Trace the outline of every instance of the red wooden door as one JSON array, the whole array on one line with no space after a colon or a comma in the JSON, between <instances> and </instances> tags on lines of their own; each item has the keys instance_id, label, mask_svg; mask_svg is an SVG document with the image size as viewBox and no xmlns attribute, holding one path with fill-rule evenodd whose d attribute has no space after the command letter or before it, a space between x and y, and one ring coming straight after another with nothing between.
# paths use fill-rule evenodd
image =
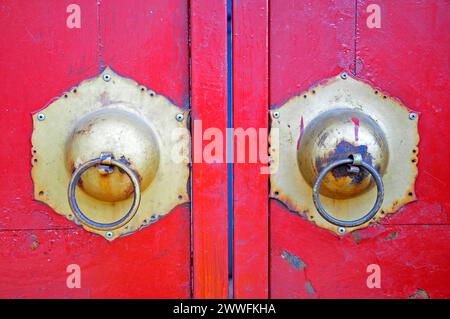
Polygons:
<instances>
[{"instance_id":1,"label":"red wooden door","mask_svg":"<svg viewBox=\"0 0 450 319\"><path fill-rule=\"evenodd\" d=\"M0 62L1 86L0 191L0 298L69 298L152 297L157 298L226 297L228 290L227 252L226 193L226 174L220 165L210 168L206 176L204 164L196 164L191 172L193 205L181 205L160 221L131 235L109 242L98 236L83 230L40 203L33 201L33 186L30 174L32 121L31 114L68 89L83 80L97 75L107 66L168 98L181 109L191 109L192 120L203 119L203 126L226 127L226 6L224 1L163 1L151 0L113 1L81 0L76 2L81 21L78 27L69 27L67 20L75 11L71 1L36 1L25 2L3 1L0 5L0 26L2 30ZM72 289L66 285L68 265L80 266L81 288ZM193 251L193 267L191 272L191 251ZM191 234L191 221L196 235Z\"/></svg>"},{"instance_id":2,"label":"red wooden door","mask_svg":"<svg viewBox=\"0 0 450 319\"><path fill-rule=\"evenodd\" d=\"M259 297L290 298L450 298L450 251L447 244L450 238L448 180L450 173L448 166L436 159L448 157L449 151L445 142L450 132L447 124L450 114L445 105L448 99L448 66L449 39L448 35L450 6L446 1L424 1L420 2L343 0L337 1L255 1L234 1L233 39L234 107L235 126L249 126L268 127L267 108L275 109L319 82L345 71L400 100L410 109L420 114L419 128L420 142L419 146L418 177L415 185L416 201L405 206L398 212L367 228L342 236L321 228L290 211L279 201L268 198L268 177L259 173L260 165L245 164L235 165L235 223L234 238L235 260L235 280L234 291L237 298ZM381 282L380 288L369 287L366 282L371 273L367 267L372 264L379 265ZM372 3L380 8L381 26L377 28L369 27Z\"/></svg>"}]
</instances>

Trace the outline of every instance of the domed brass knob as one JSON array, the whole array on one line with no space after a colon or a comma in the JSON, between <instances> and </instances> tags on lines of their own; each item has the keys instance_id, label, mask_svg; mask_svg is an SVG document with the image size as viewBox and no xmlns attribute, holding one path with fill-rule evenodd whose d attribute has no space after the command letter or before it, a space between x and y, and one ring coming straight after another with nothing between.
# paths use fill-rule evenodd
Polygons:
<instances>
[{"instance_id":1,"label":"domed brass knob","mask_svg":"<svg viewBox=\"0 0 450 319\"><path fill-rule=\"evenodd\" d=\"M361 154L362 160L378 171L381 175L385 172L389 155L386 138L381 128L372 118L356 109L342 109L338 108L322 113L309 123L302 133L297 151L297 162L302 175L311 187L313 187L321 171L330 164L339 160L346 159L352 154ZM344 199L357 196L374 187L373 179L368 171L352 165L339 165L332 168L323 178L320 193L325 196L337 199Z\"/></svg>"},{"instance_id":2,"label":"domed brass knob","mask_svg":"<svg viewBox=\"0 0 450 319\"><path fill-rule=\"evenodd\" d=\"M141 191L145 190L151 183L155 176L159 166L160 154L157 139L151 126L134 113L118 109L105 109L88 114L77 123L69 140L66 147L66 165L71 176L80 165L98 157L100 153L110 153L115 159L127 164L135 172L140 183ZM88 195L102 201L109 202L121 201L130 197L134 191L133 183L122 168L115 166L100 166L99 168L93 167L88 168L80 178L78 185ZM109 170L105 173L104 169Z\"/></svg>"}]
</instances>

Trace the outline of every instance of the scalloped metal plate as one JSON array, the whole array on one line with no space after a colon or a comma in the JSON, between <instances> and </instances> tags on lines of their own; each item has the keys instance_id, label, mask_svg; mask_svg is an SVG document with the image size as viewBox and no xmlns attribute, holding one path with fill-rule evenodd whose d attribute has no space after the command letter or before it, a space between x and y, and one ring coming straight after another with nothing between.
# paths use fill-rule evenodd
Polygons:
<instances>
[{"instance_id":1,"label":"scalloped metal plate","mask_svg":"<svg viewBox=\"0 0 450 319\"><path fill-rule=\"evenodd\" d=\"M124 78L113 72L110 68L106 69L96 77L84 81L61 96L43 109L33 114L32 153L32 176L34 184L34 196L36 200L48 205L57 213L80 225L71 211L68 200L67 191L71 176L65 165L64 156L66 142L70 136L71 130L79 119L85 115L100 109L111 108L123 108L126 104L126 111L136 114L150 125L156 134L160 150L160 161L159 168L153 181L142 193L141 203L138 212L129 223L110 232L94 229L82 224L85 230L98 234L109 240L132 233L155 222L172 211L178 205L189 202L188 185L190 170L189 155L183 161L173 161L172 154L175 142L180 153L190 154L190 138L174 139L173 132L178 129L188 129L188 111L179 108L170 102L167 98L152 91L130 79ZM133 197L117 202L106 202L98 200L82 192L78 192L78 202L87 211L95 212L96 217L101 223L119 219L130 208ZM103 78L105 73L111 76L107 82ZM182 120L176 118L179 113L185 114Z\"/></svg>"},{"instance_id":2,"label":"scalloped metal plate","mask_svg":"<svg viewBox=\"0 0 450 319\"><path fill-rule=\"evenodd\" d=\"M340 75L327 80L290 100L279 108L272 109L270 113L271 118L270 151L272 165L277 167L270 176L271 189L270 197L278 200L285 204L289 210L297 213L318 226L329 230L337 234L342 234L363 228L397 211L404 205L415 200L414 184L417 176L418 148L419 139L418 128L418 115L411 119L409 110L397 100L363 82L348 76L342 78ZM312 197L312 187L306 182L299 169L297 161L297 144L300 137L302 127L304 127L321 113L336 108L356 109L367 114L377 122L386 135L390 154L386 171L383 177L385 189L385 196L382 206L376 215L371 221L356 227L343 229L324 220L317 211L314 205ZM376 187L367 192L353 198L340 200L322 196L322 202L328 213L339 212L339 219L348 219L348 211L369 212L376 198ZM273 128L278 128L279 144L274 139Z\"/></svg>"}]
</instances>

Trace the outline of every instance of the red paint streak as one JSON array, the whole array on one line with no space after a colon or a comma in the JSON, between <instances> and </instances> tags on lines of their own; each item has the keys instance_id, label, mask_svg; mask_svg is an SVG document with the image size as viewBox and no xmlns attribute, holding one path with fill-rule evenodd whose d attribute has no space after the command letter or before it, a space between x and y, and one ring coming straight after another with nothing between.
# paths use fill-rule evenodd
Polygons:
<instances>
[{"instance_id":1,"label":"red paint streak","mask_svg":"<svg viewBox=\"0 0 450 319\"><path fill-rule=\"evenodd\" d=\"M299 138L297 142L297 146L296 148L298 152L299 149L301 140L304 130L304 123L303 116L301 116L300 127L300 131Z\"/></svg>"},{"instance_id":2,"label":"red paint streak","mask_svg":"<svg viewBox=\"0 0 450 319\"><path fill-rule=\"evenodd\" d=\"M355 141L357 142L360 139L358 138L359 132L359 119L354 117L352 117L352 121L354 124L355 125L354 128Z\"/></svg>"}]
</instances>

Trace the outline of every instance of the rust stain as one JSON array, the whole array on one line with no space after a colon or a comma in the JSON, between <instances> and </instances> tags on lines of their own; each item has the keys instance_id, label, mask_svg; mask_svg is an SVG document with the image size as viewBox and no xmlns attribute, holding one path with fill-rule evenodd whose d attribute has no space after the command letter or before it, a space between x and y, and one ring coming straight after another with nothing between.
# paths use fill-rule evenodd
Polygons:
<instances>
[{"instance_id":1,"label":"rust stain","mask_svg":"<svg viewBox=\"0 0 450 319\"><path fill-rule=\"evenodd\" d=\"M76 130L78 131L74 134L81 135L86 135L91 132L93 125L94 127L95 122L95 120L93 123L89 123L87 127L82 129Z\"/></svg>"},{"instance_id":2,"label":"rust stain","mask_svg":"<svg viewBox=\"0 0 450 319\"><path fill-rule=\"evenodd\" d=\"M33 251L37 249L39 246L40 245L38 241L36 240L34 240L30 246L31 250L33 250Z\"/></svg>"},{"instance_id":3,"label":"rust stain","mask_svg":"<svg viewBox=\"0 0 450 319\"><path fill-rule=\"evenodd\" d=\"M324 168L330 163L341 159L348 158L351 154L360 153L363 159L366 163L372 164L373 159L371 155L367 150L367 145L360 145L356 146L351 144L346 141L340 141L336 146L335 150L331 151L325 158L316 158L316 167L319 172ZM345 177L351 178L351 184L356 185L361 184L364 179L367 178L370 173L365 170L362 170L358 173L349 174L346 166L340 166L332 169L332 175L337 179ZM374 167L379 171L380 167L377 165Z\"/></svg>"}]
</instances>

